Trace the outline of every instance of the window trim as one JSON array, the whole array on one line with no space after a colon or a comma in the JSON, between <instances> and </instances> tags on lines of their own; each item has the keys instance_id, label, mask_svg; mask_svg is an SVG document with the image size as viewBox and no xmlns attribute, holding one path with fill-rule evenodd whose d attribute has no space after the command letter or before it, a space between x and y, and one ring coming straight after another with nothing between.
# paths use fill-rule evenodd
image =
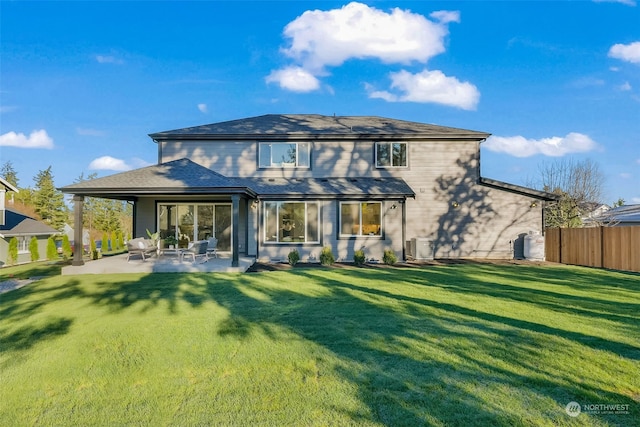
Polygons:
<instances>
[{"instance_id":1,"label":"window trim","mask_svg":"<svg viewBox=\"0 0 640 427\"><path fill-rule=\"evenodd\" d=\"M263 245L295 245L299 246L310 245L322 245L322 226L321 222L322 218L322 203L318 200L266 200L262 202L261 210L262 212L261 224L262 228L261 232L262 242ZM268 211L267 204L276 204L276 220L279 226L279 216L280 204L284 203L296 203L305 205L305 211L304 215L305 223L305 241L280 241L280 233L277 233L277 240L267 240L267 217L266 212ZM317 207L317 240L307 240L309 235L308 230L308 204L315 204Z\"/></svg>"},{"instance_id":2,"label":"window trim","mask_svg":"<svg viewBox=\"0 0 640 427\"><path fill-rule=\"evenodd\" d=\"M299 142L295 141L291 142L281 141L262 141L258 143L257 161L259 169L311 169L311 160L312 142L304 141ZM263 147L269 146L270 147L275 144L282 145L296 145L296 159L295 164L274 163L272 157L271 149L269 154L270 165L263 165L261 162ZM299 145L305 145L308 147L306 159L307 161L307 166L300 165L300 152Z\"/></svg>"},{"instance_id":3,"label":"window trim","mask_svg":"<svg viewBox=\"0 0 640 427\"><path fill-rule=\"evenodd\" d=\"M337 220L338 224L337 231L337 239L361 239L363 238L370 239L385 240L384 213L384 205L383 201L377 200L359 200L357 201L340 201L338 204ZM362 204L366 203L371 204L375 203L380 205L380 233L375 235L367 234L362 234L363 227L362 224ZM353 205L358 204L358 215L359 219L358 228L360 234L350 234L342 233L342 225L343 221L342 214L342 206L348 204Z\"/></svg>"},{"instance_id":4,"label":"window trim","mask_svg":"<svg viewBox=\"0 0 640 427\"><path fill-rule=\"evenodd\" d=\"M409 167L409 143L406 141L376 141L374 145L374 163L376 168L381 169L400 169ZM392 144L401 144L405 146L405 165L393 165ZM383 165L379 164L378 159L378 146L382 144L389 145L389 153L391 157L389 160L391 164L387 165Z\"/></svg>"}]
</instances>

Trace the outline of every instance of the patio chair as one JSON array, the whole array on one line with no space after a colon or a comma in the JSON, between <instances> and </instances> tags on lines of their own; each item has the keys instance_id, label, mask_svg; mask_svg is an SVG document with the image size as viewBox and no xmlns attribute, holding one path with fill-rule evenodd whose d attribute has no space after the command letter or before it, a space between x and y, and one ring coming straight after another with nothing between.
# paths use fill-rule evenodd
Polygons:
<instances>
[{"instance_id":1,"label":"patio chair","mask_svg":"<svg viewBox=\"0 0 640 427\"><path fill-rule=\"evenodd\" d=\"M157 248L152 239L138 238L127 241L127 249L128 253L127 258L127 263L130 259L132 255L140 255L143 261L146 261L146 257L150 255L157 254Z\"/></svg>"},{"instance_id":2,"label":"patio chair","mask_svg":"<svg viewBox=\"0 0 640 427\"><path fill-rule=\"evenodd\" d=\"M206 252L209 258L216 258L218 257L217 250L217 246L218 240L214 237L207 239L207 247Z\"/></svg>"},{"instance_id":3,"label":"patio chair","mask_svg":"<svg viewBox=\"0 0 640 427\"><path fill-rule=\"evenodd\" d=\"M185 257L189 258L190 257L194 263L199 256L205 259L201 262L205 262L209 260L208 256L207 251L208 240L202 240L200 241L195 241L191 243L187 249L181 252L181 261L183 261Z\"/></svg>"}]
</instances>

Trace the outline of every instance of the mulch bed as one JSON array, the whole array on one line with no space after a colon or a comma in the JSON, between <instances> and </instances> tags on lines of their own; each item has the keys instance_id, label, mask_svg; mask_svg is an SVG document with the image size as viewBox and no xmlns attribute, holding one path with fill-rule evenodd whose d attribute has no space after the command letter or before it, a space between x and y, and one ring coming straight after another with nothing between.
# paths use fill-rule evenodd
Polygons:
<instances>
[{"instance_id":1,"label":"mulch bed","mask_svg":"<svg viewBox=\"0 0 640 427\"><path fill-rule=\"evenodd\" d=\"M275 271L287 271L293 268L298 269L369 269L392 268L423 268L433 266L451 265L475 263L494 264L523 264L527 265L536 264L542 264L545 262L537 262L522 260L480 260L458 259L437 259L439 260L416 262L418 261L402 262L393 265L389 265L382 263L367 263L361 266L356 266L352 263L346 263L338 262L329 266L325 266L319 263L298 263L294 268L289 264L284 262L266 263L257 262L248 269L246 273L255 273Z\"/></svg>"}]
</instances>

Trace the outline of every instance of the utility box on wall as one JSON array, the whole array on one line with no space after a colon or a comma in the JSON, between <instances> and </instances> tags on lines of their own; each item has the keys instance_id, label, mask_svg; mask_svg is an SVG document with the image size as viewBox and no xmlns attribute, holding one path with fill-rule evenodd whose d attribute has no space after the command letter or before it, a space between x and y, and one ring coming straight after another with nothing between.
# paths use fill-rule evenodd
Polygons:
<instances>
[{"instance_id":1,"label":"utility box on wall","mask_svg":"<svg viewBox=\"0 0 640 427\"><path fill-rule=\"evenodd\" d=\"M411 254L413 259L418 260L434 260L434 247L433 240L428 238L412 238L411 243Z\"/></svg>"}]
</instances>

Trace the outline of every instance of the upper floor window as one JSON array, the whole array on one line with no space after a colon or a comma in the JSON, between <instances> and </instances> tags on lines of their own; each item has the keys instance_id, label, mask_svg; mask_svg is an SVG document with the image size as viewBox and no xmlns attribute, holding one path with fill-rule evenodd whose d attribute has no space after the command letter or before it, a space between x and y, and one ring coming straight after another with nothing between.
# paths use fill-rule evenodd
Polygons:
<instances>
[{"instance_id":1,"label":"upper floor window","mask_svg":"<svg viewBox=\"0 0 640 427\"><path fill-rule=\"evenodd\" d=\"M407 143L403 142L376 142L376 167L407 167Z\"/></svg>"},{"instance_id":2,"label":"upper floor window","mask_svg":"<svg viewBox=\"0 0 640 427\"><path fill-rule=\"evenodd\" d=\"M259 166L262 168L306 168L310 167L310 143L259 143Z\"/></svg>"}]
</instances>

